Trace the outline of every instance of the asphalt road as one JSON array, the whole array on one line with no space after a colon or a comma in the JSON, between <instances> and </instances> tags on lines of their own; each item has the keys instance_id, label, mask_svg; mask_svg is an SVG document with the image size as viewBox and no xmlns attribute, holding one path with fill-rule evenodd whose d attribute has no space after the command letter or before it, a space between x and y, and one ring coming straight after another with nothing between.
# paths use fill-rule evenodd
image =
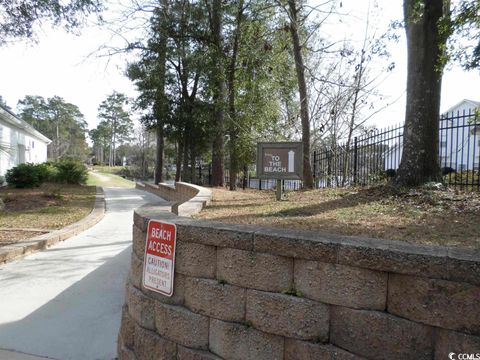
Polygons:
<instances>
[{"instance_id":1,"label":"asphalt road","mask_svg":"<svg viewBox=\"0 0 480 360\"><path fill-rule=\"evenodd\" d=\"M30 255L20 260L0 266L0 360L32 359L43 358L66 360L108 360L116 358L116 342L124 299L125 285L130 263L133 215L133 210L145 203L161 203L165 201L154 195L134 189L106 188L105 192L107 207L106 215L98 224L82 233L41 252Z\"/></svg>"}]
</instances>

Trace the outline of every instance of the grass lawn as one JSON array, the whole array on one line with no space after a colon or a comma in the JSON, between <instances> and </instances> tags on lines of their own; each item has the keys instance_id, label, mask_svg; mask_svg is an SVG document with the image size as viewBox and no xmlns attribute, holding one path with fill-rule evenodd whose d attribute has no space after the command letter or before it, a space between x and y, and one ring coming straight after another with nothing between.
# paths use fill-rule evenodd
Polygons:
<instances>
[{"instance_id":1,"label":"grass lawn","mask_svg":"<svg viewBox=\"0 0 480 360\"><path fill-rule=\"evenodd\" d=\"M96 165L92 168L96 171L102 173L113 174L117 174L121 172L124 167L122 166L104 166Z\"/></svg>"},{"instance_id":2,"label":"grass lawn","mask_svg":"<svg viewBox=\"0 0 480 360\"><path fill-rule=\"evenodd\" d=\"M93 209L96 191L94 186L85 186L61 184L51 184L47 183L38 188L28 189L0 188L0 197L5 205L5 209L0 212L0 245L10 242L35 236L44 232L62 228L87 216Z\"/></svg>"},{"instance_id":3,"label":"grass lawn","mask_svg":"<svg viewBox=\"0 0 480 360\"><path fill-rule=\"evenodd\" d=\"M197 215L196 218L220 221L229 223L252 224L273 227L301 229L348 235L355 235L404 241L412 243L432 244L480 249L480 193L462 193L451 190L440 191L426 190L415 190L398 192L386 186L363 189L324 189L308 191L288 192L286 201L276 202L274 191L240 190L233 192L219 188L213 189L213 200L210 206Z\"/></svg>"},{"instance_id":4,"label":"grass lawn","mask_svg":"<svg viewBox=\"0 0 480 360\"><path fill-rule=\"evenodd\" d=\"M111 187L132 188L136 185L134 182L123 178L115 174L103 170L104 166L103 168L98 170L96 169L89 172L89 177L87 181L87 185L95 185L103 187Z\"/></svg>"}]
</instances>

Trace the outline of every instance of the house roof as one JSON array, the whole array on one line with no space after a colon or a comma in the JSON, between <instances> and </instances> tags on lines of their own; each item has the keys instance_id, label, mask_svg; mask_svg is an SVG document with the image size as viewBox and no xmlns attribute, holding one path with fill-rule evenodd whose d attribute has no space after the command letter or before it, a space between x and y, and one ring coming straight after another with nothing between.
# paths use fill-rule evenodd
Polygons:
<instances>
[{"instance_id":1,"label":"house roof","mask_svg":"<svg viewBox=\"0 0 480 360\"><path fill-rule=\"evenodd\" d=\"M47 144L50 144L52 141L48 138L35 129L29 124L19 118L10 110L1 105L0 106L0 119L11 125L17 128L21 129L30 135Z\"/></svg>"},{"instance_id":2,"label":"house roof","mask_svg":"<svg viewBox=\"0 0 480 360\"><path fill-rule=\"evenodd\" d=\"M463 99L463 100L451 107L442 114L446 114L456 111L454 110L464 104L467 105L468 108L473 109L480 107L480 101L476 101L467 99Z\"/></svg>"}]
</instances>

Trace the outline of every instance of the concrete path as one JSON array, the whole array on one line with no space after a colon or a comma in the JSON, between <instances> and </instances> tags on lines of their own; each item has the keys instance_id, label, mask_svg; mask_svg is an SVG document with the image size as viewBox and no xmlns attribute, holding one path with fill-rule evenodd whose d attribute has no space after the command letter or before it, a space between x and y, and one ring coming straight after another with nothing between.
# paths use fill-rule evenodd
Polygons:
<instances>
[{"instance_id":1,"label":"concrete path","mask_svg":"<svg viewBox=\"0 0 480 360\"><path fill-rule=\"evenodd\" d=\"M26 354L50 359L71 360L108 360L116 358L116 342L124 299L125 285L130 263L133 209L145 203L165 203L165 201L154 195L134 189L106 188L105 192L107 211L103 220L88 230L46 250L7 264L0 266L0 360L26 359L37 359Z\"/></svg>"}]
</instances>

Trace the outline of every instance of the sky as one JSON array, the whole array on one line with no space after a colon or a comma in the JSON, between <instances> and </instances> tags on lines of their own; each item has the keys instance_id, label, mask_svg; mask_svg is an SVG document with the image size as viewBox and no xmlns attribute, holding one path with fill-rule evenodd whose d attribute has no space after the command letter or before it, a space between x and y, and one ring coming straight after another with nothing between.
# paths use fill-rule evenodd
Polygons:
<instances>
[{"instance_id":1,"label":"sky","mask_svg":"<svg viewBox=\"0 0 480 360\"><path fill-rule=\"evenodd\" d=\"M28 95L39 95L47 98L57 95L78 106L84 115L91 129L98 125L97 112L99 104L114 91L122 92L131 97L136 97L135 87L124 75L127 58L119 55L109 58L92 55L101 45L110 42L111 34L108 30L95 27L87 27L82 30L80 36L65 33L62 29L43 28L39 35L39 41L35 44L19 41L0 48L0 94L11 108L15 109L18 101ZM379 128L402 122L404 117L406 77L406 43L402 32L400 42L390 44L389 48L396 66L378 90L392 103L395 98L399 100L369 120ZM445 72L442 87L442 112L464 99L480 100L480 80L479 71L465 72L457 67L453 67ZM324 29L324 36L346 38L354 42L360 41L364 30L365 11L375 0L343 0L341 11L347 15L330 22ZM402 20L402 0L377 0L380 16L371 21L380 29L385 30L391 20Z\"/></svg>"},{"instance_id":2,"label":"sky","mask_svg":"<svg viewBox=\"0 0 480 360\"><path fill-rule=\"evenodd\" d=\"M49 29L40 34L38 44L22 42L0 48L0 94L11 108L15 110L18 100L22 99L27 95L39 95L47 98L57 95L63 98L68 102L77 105L85 117L90 129L95 127L98 123L97 114L98 106L113 91L122 92L133 98L137 94L130 80L123 75L126 62L125 58L120 56L111 58L99 57L93 54L108 38L109 34L105 31L100 31L96 28L82 30L82 36L70 35L60 29L53 30Z\"/></svg>"}]
</instances>

